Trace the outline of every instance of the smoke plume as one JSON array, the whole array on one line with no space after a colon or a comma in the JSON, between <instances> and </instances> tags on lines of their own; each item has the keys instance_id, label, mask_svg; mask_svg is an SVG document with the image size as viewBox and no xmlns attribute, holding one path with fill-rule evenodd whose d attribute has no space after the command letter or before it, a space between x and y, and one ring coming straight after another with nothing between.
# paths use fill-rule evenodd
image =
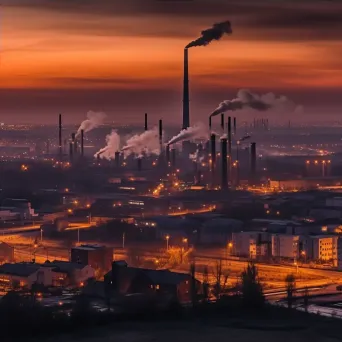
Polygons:
<instances>
[{"instance_id":1,"label":"smoke plume","mask_svg":"<svg viewBox=\"0 0 342 342\"><path fill-rule=\"evenodd\" d=\"M175 143L187 140L198 139L205 138L208 136L208 132L206 127L202 124L199 123L191 127L184 129L177 135L172 138L167 144L168 145L175 144Z\"/></svg>"},{"instance_id":2,"label":"smoke plume","mask_svg":"<svg viewBox=\"0 0 342 342\"><path fill-rule=\"evenodd\" d=\"M119 151L120 143L120 137L117 132L116 130L112 130L112 132L106 136L106 141L107 145L103 148L98 151L94 156L94 157L98 157L98 155L101 159L105 159L110 160L115 158L115 152Z\"/></svg>"},{"instance_id":3,"label":"smoke plume","mask_svg":"<svg viewBox=\"0 0 342 342\"><path fill-rule=\"evenodd\" d=\"M213 27L202 31L201 33L201 37L189 43L185 48L189 48L199 46L205 46L207 45L214 40L218 40L221 39L224 34L231 34L232 32L231 23L228 21L224 21L226 22L217 23L212 26Z\"/></svg>"},{"instance_id":4,"label":"smoke plume","mask_svg":"<svg viewBox=\"0 0 342 342\"><path fill-rule=\"evenodd\" d=\"M247 90L243 89L238 92L236 99L229 100L225 100L212 112L211 116L215 116L228 111L233 111L240 110L246 108L250 108L259 111L266 111L272 108L280 109L280 108L292 111L296 111L299 106L297 106L290 100L285 96L276 97L273 93L269 93L260 96L252 93Z\"/></svg>"},{"instance_id":5,"label":"smoke plume","mask_svg":"<svg viewBox=\"0 0 342 342\"><path fill-rule=\"evenodd\" d=\"M125 152L126 156L132 153L140 157L144 154L149 155L154 154L159 156L160 152L159 131L157 127L154 127L153 129L146 131L139 135L139 134L135 135L128 139L126 144L121 151Z\"/></svg>"},{"instance_id":6,"label":"smoke plume","mask_svg":"<svg viewBox=\"0 0 342 342\"><path fill-rule=\"evenodd\" d=\"M247 135L243 136L240 140L239 138L239 142L242 142L251 138L251 136L250 135Z\"/></svg>"},{"instance_id":7,"label":"smoke plume","mask_svg":"<svg viewBox=\"0 0 342 342\"><path fill-rule=\"evenodd\" d=\"M99 126L103 123L105 118L106 118L106 114L102 112L97 112L89 111L87 114L87 119L83 121L78 129L77 134L76 132L76 137L80 135L81 134L81 130L84 130L84 132L88 132L95 128Z\"/></svg>"}]
</instances>

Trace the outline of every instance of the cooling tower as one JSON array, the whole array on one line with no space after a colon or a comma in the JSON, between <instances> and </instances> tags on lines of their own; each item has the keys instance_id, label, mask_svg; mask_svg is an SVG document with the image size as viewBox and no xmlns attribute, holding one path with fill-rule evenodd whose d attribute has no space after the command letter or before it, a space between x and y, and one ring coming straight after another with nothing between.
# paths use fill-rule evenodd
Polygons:
<instances>
[{"instance_id":1,"label":"cooling tower","mask_svg":"<svg viewBox=\"0 0 342 342\"><path fill-rule=\"evenodd\" d=\"M183 89L183 124L182 128L185 129L189 127L190 125L190 119L189 98L189 88L188 67L188 49L184 49L184 68Z\"/></svg>"}]
</instances>

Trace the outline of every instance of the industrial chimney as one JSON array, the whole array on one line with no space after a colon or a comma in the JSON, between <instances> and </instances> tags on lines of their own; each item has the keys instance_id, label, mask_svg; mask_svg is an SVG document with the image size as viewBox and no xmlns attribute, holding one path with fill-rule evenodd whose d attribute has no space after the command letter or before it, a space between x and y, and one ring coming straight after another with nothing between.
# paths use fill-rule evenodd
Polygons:
<instances>
[{"instance_id":1,"label":"industrial chimney","mask_svg":"<svg viewBox=\"0 0 342 342\"><path fill-rule=\"evenodd\" d=\"M84 131L82 128L81 133L81 156L84 157Z\"/></svg>"},{"instance_id":2,"label":"industrial chimney","mask_svg":"<svg viewBox=\"0 0 342 342\"><path fill-rule=\"evenodd\" d=\"M61 159L63 153L62 148L62 116L63 115L59 114L59 155Z\"/></svg>"},{"instance_id":3,"label":"industrial chimney","mask_svg":"<svg viewBox=\"0 0 342 342\"><path fill-rule=\"evenodd\" d=\"M162 153L162 148L163 132L163 124L161 118L159 121L159 136L160 150Z\"/></svg>"},{"instance_id":4,"label":"industrial chimney","mask_svg":"<svg viewBox=\"0 0 342 342\"><path fill-rule=\"evenodd\" d=\"M211 169L213 177L214 177L215 168L216 164L216 136L215 134L211 134L210 138L211 156Z\"/></svg>"},{"instance_id":5,"label":"industrial chimney","mask_svg":"<svg viewBox=\"0 0 342 342\"><path fill-rule=\"evenodd\" d=\"M188 67L188 49L184 49L184 69L183 90L183 124L182 128L185 129L189 127L190 125L190 119L189 98L189 88Z\"/></svg>"},{"instance_id":6,"label":"industrial chimney","mask_svg":"<svg viewBox=\"0 0 342 342\"><path fill-rule=\"evenodd\" d=\"M235 136L237 131L236 122L236 117L234 117L233 120L234 134Z\"/></svg>"},{"instance_id":7,"label":"industrial chimney","mask_svg":"<svg viewBox=\"0 0 342 342\"><path fill-rule=\"evenodd\" d=\"M148 129L148 115L149 114L145 113L145 123L144 128L146 132Z\"/></svg>"},{"instance_id":8,"label":"industrial chimney","mask_svg":"<svg viewBox=\"0 0 342 342\"><path fill-rule=\"evenodd\" d=\"M221 128L224 133L224 113L221 113Z\"/></svg>"},{"instance_id":9,"label":"industrial chimney","mask_svg":"<svg viewBox=\"0 0 342 342\"><path fill-rule=\"evenodd\" d=\"M73 145L71 141L69 144L69 155L70 161L73 161L73 153L74 149L73 151Z\"/></svg>"},{"instance_id":10,"label":"industrial chimney","mask_svg":"<svg viewBox=\"0 0 342 342\"><path fill-rule=\"evenodd\" d=\"M251 143L250 165L251 169L250 168L251 174L251 178L252 182L255 182L256 178L256 143L254 142Z\"/></svg>"},{"instance_id":11,"label":"industrial chimney","mask_svg":"<svg viewBox=\"0 0 342 342\"><path fill-rule=\"evenodd\" d=\"M209 129L211 132L212 124L212 118L210 115L209 120Z\"/></svg>"},{"instance_id":12,"label":"industrial chimney","mask_svg":"<svg viewBox=\"0 0 342 342\"><path fill-rule=\"evenodd\" d=\"M228 154L230 162L231 162L232 154L232 131L231 122L231 118L229 115L228 120L228 126L227 124L228 128Z\"/></svg>"},{"instance_id":13,"label":"industrial chimney","mask_svg":"<svg viewBox=\"0 0 342 342\"><path fill-rule=\"evenodd\" d=\"M221 172L222 172L221 177L221 188L223 189L227 189L228 187L228 174L227 155L227 139L223 138L225 139L221 139L221 167L222 165Z\"/></svg>"}]
</instances>

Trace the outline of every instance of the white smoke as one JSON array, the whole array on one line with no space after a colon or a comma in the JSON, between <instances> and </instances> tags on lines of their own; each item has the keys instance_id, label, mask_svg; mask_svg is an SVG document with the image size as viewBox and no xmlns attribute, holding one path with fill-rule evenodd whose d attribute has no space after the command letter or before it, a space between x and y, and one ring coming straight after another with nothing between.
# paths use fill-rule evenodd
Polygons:
<instances>
[{"instance_id":1,"label":"white smoke","mask_svg":"<svg viewBox=\"0 0 342 342\"><path fill-rule=\"evenodd\" d=\"M259 111L266 111L272 108L278 109L282 109L292 111L297 111L300 106L297 106L290 100L285 96L278 97L272 93L268 93L260 96L252 93L248 90L243 89L238 91L237 98L230 100L225 100L212 112L211 116L215 116L228 111L233 111L240 110L246 108L250 108Z\"/></svg>"},{"instance_id":2,"label":"white smoke","mask_svg":"<svg viewBox=\"0 0 342 342\"><path fill-rule=\"evenodd\" d=\"M94 156L94 157L98 157L98 155L101 159L105 159L110 160L115 158L115 152L119 151L120 145L120 137L117 132L116 130L112 130L112 132L106 136L106 141L107 145L103 148L98 151Z\"/></svg>"},{"instance_id":3,"label":"white smoke","mask_svg":"<svg viewBox=\"0 0 342 342\"><path fill-rule=\"evenodd\" d=\"M127 156L132 153L138 157L142 157L144 155L150 155L152 154L159 155L160 153L159 130L155 126L153 129L146 131L141 134L137 134L128 139L125 146L121 150Z\"/></svg>"},{"instance_id":4,"label":"white smoke","mask_svg":"<svg viewBox=\"0 0 342 342\"><path fill-rule=\"evenodd\" d=\"M174 144L181 141L197 139L207 138L208 134L208 129L202 123L198 123L191 127L186 128L188 129L183 129L180 133L172 138L167 144L168 145Z\"/></svg>"},{"instance_id":5,"label":"white smoke","mask_svg":"<svg viewBox=\"0 0 342 342\"><path fill-rule=\"evenodd\" d=\"M189 154L189 159L195 162L199 161L198 160L199 152L198 148L193 154Z\"/></svg>"},{"instance_id":6,"label":"white smoke","mask_svg":"<svg viewBox=\"0 0 342 342\"><path fill-rule=\"evenodd\" d=\"M87 114L87 119L83 121L78 129L77 134L76 132L76 137L80 135L81 134L81 130L84 130L84 132L88 132L95 128L99 126L103 123L105 118L106 118L106 114L102 112L97 112L89 111Z\"/></svg>"}]
</instances>

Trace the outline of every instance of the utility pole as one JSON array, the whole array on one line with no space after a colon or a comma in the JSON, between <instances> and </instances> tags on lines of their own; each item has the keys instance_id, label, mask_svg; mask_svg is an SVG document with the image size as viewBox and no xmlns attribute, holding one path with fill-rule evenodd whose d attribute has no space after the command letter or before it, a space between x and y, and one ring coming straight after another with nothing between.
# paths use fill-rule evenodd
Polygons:
<instances>
[{"instance_id":1,"label":"utility pole","mask_svg":"<svg viewBox=\"0 0 342 342\"><path fill-rule=\"evenodd\" d=\"M79 245L80 241L80 229L78 228L77 232L78 232L77 236L78 242Z\"/></svg>"},{"instance_id":2,"label":"utility pole","mask_svg":"<svg viewBox=\"0 0 342 342\"><path fill-rule=\"evenodd\" d=\"M124 250L125 246L125 234L123 231L122 238L122 247Z\"/></svg>"}]
</instances>

